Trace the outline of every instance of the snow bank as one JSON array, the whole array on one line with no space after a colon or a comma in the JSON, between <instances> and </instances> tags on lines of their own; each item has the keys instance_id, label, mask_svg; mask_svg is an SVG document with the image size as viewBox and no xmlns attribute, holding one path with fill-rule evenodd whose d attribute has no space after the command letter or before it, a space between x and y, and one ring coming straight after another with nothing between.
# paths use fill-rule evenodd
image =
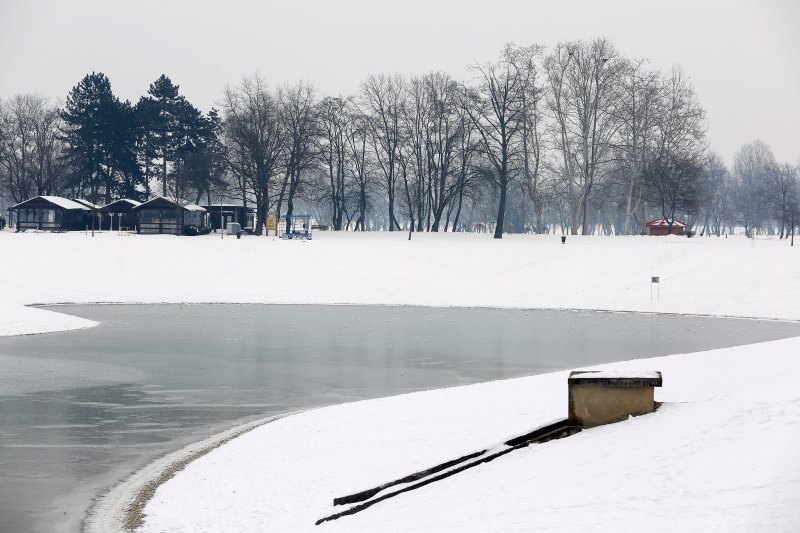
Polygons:
<instances>
[{"instance_id":1,"label":"snow bank","mask_svg":"<svg viewBox=\"0 0 800 533\"><path fill-rule=\"evenodd\" d=\"M592 309L720 315L800 320L800 279L796 274L800 249L778 240L663 237L569 237L563 246L559 236L510 236L498 241L485 234L415 234L409 243L406 233L347 233L317 232L312 242L284 241L270 237L232 237L119 236L115 233L18 234L8 230L0 232L0 249L3 259L0 271L0 335L41 332L91 326L90 322L22 308L25 304L114 302L123 303L277 303L364 304L525 308ZM651 299L650 276L660 276L660 299Z\"/></svg>"},{"instance_id":2,"label":"snow bank","mask_svg":"<svg viewBox=\"0 0 800 533\"><path fill-rule=\"evenodd\" d=\"M1 302L0 307L0 336L34 334L39 333L72 330L97 326L97 322L73 316L41 309L27 307Z\"/></svg>"},{"instance_id":3,"label":"snow bank","mask_svg":"<svg viewBox=\"0 0 800 533\"><path fill-rule=\"evenodd\" d=\"M795 503L800 500L800 462L795 451L800 441L800 338L761 344L592 367L604 369L658 369L664 373L664 387L656 390L656 400L666 403L655 413L584 431L568 438L522 449L496 460L378 504L358 514L316 526L314 521L342 509L332 507L332 498L360 491L457 457L492 446L556 418L567 417L567 372L419 393L324 408L281 419L246 434L193 463L158 490L146 509L144 532L279 531L520 531L543 530L568 531L604 530L625 531L797 531L800 525Z\"/></svg>"}]
</instances>

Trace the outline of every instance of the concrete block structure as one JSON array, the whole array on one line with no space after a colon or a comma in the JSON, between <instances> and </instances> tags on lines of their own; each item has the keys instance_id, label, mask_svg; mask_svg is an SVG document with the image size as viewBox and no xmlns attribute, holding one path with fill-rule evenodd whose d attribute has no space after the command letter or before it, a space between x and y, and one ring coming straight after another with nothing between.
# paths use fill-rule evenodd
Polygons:
<instances>
[{"instance_id":1,"label":"concrete block structure","mask_svg":"<svg viewBox=\"0 0 800 533\"><path fill-rule=\"evenodd\" d=\"M591 427L623 420L630 417L655 411L654 388L662 385L662 374L656 371L636 372L604 371L572 371L568 379L569 401L569 412L568 416L570 424L586 427Z\"/></svg>"}]
</instances>

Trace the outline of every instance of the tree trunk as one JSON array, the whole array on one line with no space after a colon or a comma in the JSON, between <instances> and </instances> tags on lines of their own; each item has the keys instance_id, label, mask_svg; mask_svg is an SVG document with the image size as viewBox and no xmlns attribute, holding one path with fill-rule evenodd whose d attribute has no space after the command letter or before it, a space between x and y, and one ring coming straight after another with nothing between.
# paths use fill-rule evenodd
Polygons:
<instances>
[{"instance_id":1,"label":"tree trunk","mask_svg":"<svg viewBox=\"0 0 800 533\"><path fill-rule=\"evenodd\" d=\"M588 234L588 191L583 197L581 202L582 222L582 232L583 236Z\"/></svg>"},{"instance_id":2,"label":"tree trunk","mask_svg":"<svg viewBox=\"0 0 800 533\"><path fill-rule=\"evenodd\" d=\"M507 187L508 185L507 180L502 179L500 186L500 199L498 208L497 221L494 236L495 239L502 239L506 204Z\"/></svg>"},{"instance_id":3,"label":"tree trunk","mask_svg":"<svg viewBox=\"0 0 800 533\"><path fill-rule=\"evenodd\" d=\"M394 212L394 193L390 190L388 198L389 202L389 231L394 231L395 226L399 230L401 226L397 223Z\"/></svg>"},{"instance_id":4,"label":"tree trunk","mask_svg":"<svg viewBox=\"0 0 800 533\"><path fill-rule=\"evenodd\" d=\"M256 202L257 218L255 227L254 234L260 236L263 231L264 217L266 213L267 206L265 201L261 198L256 198ZM220 226L222 226L222 215L220 212ZM221 228L223 232L225 228Z\"/></svg>"},{"instance_id":5,"label":"tree trunk","mask_svg":"<svg viewBox=\"0 0 800 533\"><path fill-rule=\"evenodd\" d=\"M579 202L576 206L575 204L572 214L572 221L571 225L570 230L571 235L578 235L578 228L580 221L580 217L581 207Z\"/></svg>"}]
</instances>

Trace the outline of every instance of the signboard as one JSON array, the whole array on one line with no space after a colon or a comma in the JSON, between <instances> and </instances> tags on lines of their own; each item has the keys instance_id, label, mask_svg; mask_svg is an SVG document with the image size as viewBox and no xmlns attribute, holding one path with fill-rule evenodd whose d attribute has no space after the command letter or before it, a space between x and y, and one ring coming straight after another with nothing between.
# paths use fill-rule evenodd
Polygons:
<instances>
[{"instance_id":1,"label":"signboard","mask_svg":"<svg viewBox=\"0 0 800 533\"><path fill-rule=\"evenodd\" d=\"M651 287L650 285L651 292L650 290L651 301L653 298L653 285L655 284L657 288L657 298L660 299L660 277L658 276L651 276Z\"/></svg>"},{"instance_id":2,"label":"signboard","mask_svg":"<svg viewBox=\"0 0 800 533\"><path fill-rule=\"evenodd\" d=\"M277 229L277 218L274 213L269 213L267 216L265 223L266 227L268 231L276 231Z\"/></svg>"}]
</instances>

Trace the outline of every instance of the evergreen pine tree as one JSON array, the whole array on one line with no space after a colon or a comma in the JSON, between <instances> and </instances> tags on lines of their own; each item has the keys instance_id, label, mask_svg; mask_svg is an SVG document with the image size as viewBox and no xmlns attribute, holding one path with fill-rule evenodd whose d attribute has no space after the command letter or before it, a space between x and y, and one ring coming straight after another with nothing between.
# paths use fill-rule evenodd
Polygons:
<instances>
[{"instance_id":1,"label":"evergreen pine tree","mask_svg":"<svg viewBox=\"0 0 800 533\"><path fill-rule=\"evenodd\" d=\"M148 97L141 97L134 109L136 133L136 154L142 174L142 179L144 186L144 200L150 200L150 180L157 175L157 168L153 161L157 158L156 136L155 129L158 118L158 113L156 101Z\"/></svg>"},{"instance_id":2,"label":"evergreen pine tree","mask_svg":"<svg viewBox=\"0 0 800 533\"><path fill-rule=\"evenodd\" d=\"M185 99L179 95L179 86L173 84L171 80L163 73L157 80L150 85L148 92L147 105L150 109L152 121L150 125L153 142L154 152L161 165L160 178L162 182L162 195L167 196L168 173L170 162L174 161L177 149L182 109Z\"/></svg>"},{"instance_id":3,"label":"evergreen pine tree","mask_svg":"<svg viewBox=\"0 0 800 533\"><path fill-rule=\"evenodd\" d=\"M109 123L114 112L116 101L111 90L110 82L104 74L93 72L82 79L70 92L61 115L64 122L63 139L67 144L67 156L76 171L67 184L72 187L75 194L86 194L91 202L98 202L100 188L103 181L104 165L107 161L110 127Z\"/></svg>"},{"instance_id":4,"label":"evergreen pine tree","mask_svg":"<svg viewBox=\"0 0 800 533\"><path fill-rule=\"evenodd\" d=\"M93 73L84 77L69 93L66 104L61 114L64 124L62 135L67 144L67 156L76 172L68 183L75 196L86 196L92 203L109 202L116 195L136 196L135 191L141 184L141 178L134 151L136 124L132 107L129 102L122 103L114 96L108 78L102 73Z\"/></svg>"}]
</instances>

